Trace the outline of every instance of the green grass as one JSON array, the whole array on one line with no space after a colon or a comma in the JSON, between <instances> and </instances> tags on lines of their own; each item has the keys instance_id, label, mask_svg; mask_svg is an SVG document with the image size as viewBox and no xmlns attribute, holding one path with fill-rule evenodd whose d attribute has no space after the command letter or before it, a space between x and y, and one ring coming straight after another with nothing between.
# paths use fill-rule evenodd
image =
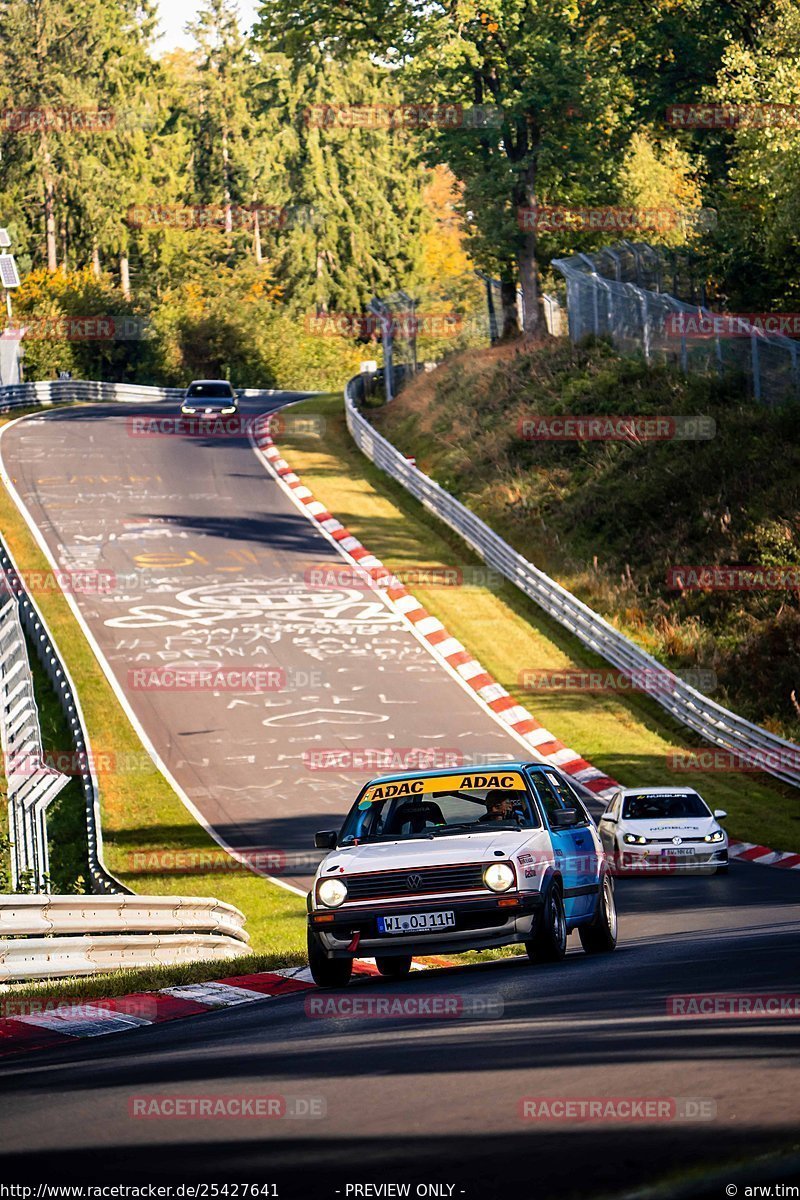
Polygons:
<instances>
[{"instance_id":1,"label":"green grass","mask_svg":"<svg viewBox=\"0 0 800 1200\"><path fill-rule=\"evenodd\" d=\"M100 773L100 797L106 866L138 894L214 896L243 910L253 951L291 961L305 949L305 899L243 869L137 873L132 852L175 850L205 854L212 850L219 859L218 847L197 823L146 754L62 594L55 589L37 596L37 601L68 668L80 698L94 755L110 767ZM0 527L22 574L49 571L49 566L9 494L0 489ZM1 417L2 424L14 417Z\"/></svg>"},{"instance_id":2,"label":"green grass","mask_svg":"<svg viewBox=\"0 0 800 1200\"><path fill-rule=\"evenodd\" d=\"M628 786L687 784L698 788L712 807L728 810L727 827L732 836L789 850L800 850L800 820L796 792L764 776L670 771L667 756L701 744L646 697L614 694L579 696L562 692L526 692L517 682L520 669L592 668L604 664L511 585L411 588L422 602L544 726L602 770ZM345 426L341 396L312 397L295 408L294 412L322 414L326 422L324 438L319 441L281 436L278 441L289 462L327 508L394 572L416 565L471 567L479 565L457 536L371 463L354 446Z\"/></svg>"}]
</instances>

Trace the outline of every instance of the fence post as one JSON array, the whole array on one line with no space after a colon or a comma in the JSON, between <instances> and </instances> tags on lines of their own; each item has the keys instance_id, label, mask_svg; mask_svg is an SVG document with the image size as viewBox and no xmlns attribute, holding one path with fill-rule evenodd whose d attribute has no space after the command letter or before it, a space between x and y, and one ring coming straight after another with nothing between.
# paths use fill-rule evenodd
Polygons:
<instances>
[{"instance_id":1,"label":"fence post","mask_svg":"<svg viewBox=\"0 0 800 1200\"><path fill-rule=\"evenodd\" d=\"M648 363L651 359L651 333L649 317L648 296L647 292L637 287L636 290L639 294L640 305L642 310L643 332L643 347L645 359Z\"/></svg>"}]
</instances>

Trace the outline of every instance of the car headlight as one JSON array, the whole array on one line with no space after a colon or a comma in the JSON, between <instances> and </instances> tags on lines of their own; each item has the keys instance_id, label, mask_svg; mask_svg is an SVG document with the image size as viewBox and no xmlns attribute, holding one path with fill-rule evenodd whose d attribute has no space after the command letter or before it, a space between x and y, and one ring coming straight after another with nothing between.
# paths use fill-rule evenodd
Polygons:
<instances>
[{"instance_id":1,"label":"car headlight","mask_svg":"<svg viewBox=\"0 0 800 1200\"><path fill-rule=\"evenodd\" d=\"M183 405L180 411L184 414L193 414L197 411L195 408L188 405Z\"/></svg>"},{"instance_id":2,"label":"car headlight","mask_svg":"<svg viewBox=\"0 0 800 1200\"><path fill-rule=\"evenodd\" d=\"M221 409L221 414L226 415L235 414L236 410L235 406L229 406Z\"/></svg>"},{"instance_id":3,"label":"car headlight","mask_svg":"<svg viewBox=\"0 0 800 1200\"><path fill-rule=\"evenodd\" d=\"M493 863L485 869L483 875L484 883L491 890L495 892L504 892L510 889L515 883L515 874L511 866L506 863Z\"/></svg>"},{"instance_id":4,"label":"car headlight","mask_svg":"<svg viewBox=\"0 0 800 1200\"><path fill-rule=\"evenodd\" d=\"M347 897L347 889L345 884L340 878L327 878L320 882L317 889L317 896L320 902L325 906L331 908L339 907L343 903Z\"/></svg>"},{"instance_id":5,"label":"car headlight","mask_svg":"<svg viewBox=\"0 0 800 1200\"><path fill-rule=\"evenodd\" d=\"M648 844L648 839L646 837L629 833L625 833L623 836L623 843L630 845L643 845Z\"/></svg>"},{"instance_id":6,"label":"car headlight","mask_svg":"<svg viewBox=\"0 0 800 1200\"><path fill-rule=\"evenodd\" d=\"M720 829L718 829L709 834L705 835L704 840L706 842L714 842L718 843L724 840L724 832Z\"/></svg>"}]
</instances>

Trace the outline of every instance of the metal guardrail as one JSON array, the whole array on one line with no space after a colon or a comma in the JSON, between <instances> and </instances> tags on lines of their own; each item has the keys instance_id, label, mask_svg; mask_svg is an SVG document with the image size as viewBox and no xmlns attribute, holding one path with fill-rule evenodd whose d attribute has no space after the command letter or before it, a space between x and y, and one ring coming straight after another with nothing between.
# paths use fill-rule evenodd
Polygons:
<instances>
[{"instance_id":1,"label":"metal guardrail","mask_svg":"<svg viewBox=\"0 0 800 1200\"><path fill-rule=\"evenodd\" d=\"M45 765L37 705L17 599L5 573L0 572L0 743L2 747L7 788L9 838L11 845L11 880L14 891L24 887L45 891L49 885L49 860L45 810L69 782L68 777Z\"/></svg>"},{"instance_id":2,"label":"metal guardrail","mask_svg":"<svg viewBox=\"0 0 800 1200\"><path fill-rule=\"evenodd\" d=\"M183 394L184 389L159 387L131 384L76 380L56 380L25 383L0 387L0 412L8 412L18 408L84 401L106 402L111 401L135 403L171 400L178 401Z\"/></svg>"},{"instance_id":3,"label":"metal guardrail","mask_svg":"<svg viewBox=\"0 0 800 1200\"><path fill-rule=\"evenodd\" d=\"M166 401L178 403L184 394L185 388L79 380L52 380L0 386L0 413L6 413L18 408L46 406L65 403L81 402L156 403ZM244 397L264 396L268 389L239 389L239 394Z\"/></svg>"},{"instance_id":4,"label":"metal guardrail","mask_svg":"<svg viewBox=\"0 0 800 1200\"><path fill-rule=\"evenodd\" d=\"M122 933L172 933L185 932L214 934L245 942L249 940L244 928L245 919L241 911L229 904L205 897L111 895L97 896L51 895L13 895L0 898L0 926L5 936L42 938L48 935L104 935Z\"/></svg>"},{"instance_id":5,"label":"metal guardrail","mask_svg":"<svg viewBox=\"0 0 800 1200\"><path fill-rule=\"evenodd\" d=\"M67 976L92 974L126 968L173 965L204 960L230 959L248 952L241 942L217 935L184 933L186 934L91 936L68 938L23 939L0 943L0 982L51 979Z\"/></svg>"},{"instance_id":6,"label":"metal guardrail","mask_svg":"<svg viewBox=\"0 0 800 1200\"><path fill-rule=\"evenodd\" d=\"M248 952L249 937L244 927L245 917L236 907L211 898L163 896L17 896L0 897L0 928L6 936L0 942L0 982L82 975L117 969L236 957Z\"/></svg>"},{"instance_id":7,"label":"metal guardrail","mask_svg":"<svg viewBox=\"0 0 800 1200\"><path fill-rule=\"evenodd\" d=\"M18 623L25 629L52 686L69 728L85 801L89 873L92 891L130 894L130 890L110 873L103 862L98 778L90 751L90 744L84 718L75 687L38 607L25 588L24 580L0 535L0 581L5 580L5 593L18 615ZM39 827L30 829L36 845L27 847L25 854L32 863L47 860L47 841L44 820L44 804L38 810L40 817ZM37 871L33 878L38 889L47 890L46 872ZM70 780L56 772L50 772L63 781L53 796ZM27 665L27 651L23 639L20 651ZM12 783L9 778L9 800L11 804ZM29 764L24 760L24 770L29 771ZM21 843L15 842L15 856ZM39 734L38 752L42 750ZM14 880L14 886L18 886L18 875Z\"/></svg>"},{"instance_id":8,"label":"metal guardrail","mask_svg":"<svg viewBox=\"0 0 800 1200\"><path fill-rule=\"evenodd\" d=\"M741 764L764 770L784 782L800 788L800 746L776 736L736 715L690 686L614 628L608 622L514 550L471 511L413 465L358 412L353 393L358 376L345 387L345 411L349 432L362 452L458 534L488 565L498 571L591 650L623 672L627 677L645 681L642 688L678 722L701 735L706 741L735 755ZM647 687L647 680L657 681L657 686Z\"/></svg>"}]
</instances>

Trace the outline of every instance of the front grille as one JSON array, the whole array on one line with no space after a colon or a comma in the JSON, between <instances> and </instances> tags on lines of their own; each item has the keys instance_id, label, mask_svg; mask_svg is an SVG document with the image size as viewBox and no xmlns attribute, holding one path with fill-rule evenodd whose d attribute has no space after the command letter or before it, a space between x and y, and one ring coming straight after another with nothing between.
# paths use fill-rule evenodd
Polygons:
<instances>
[{"instance_id":1,"label":"front grille","mask_svg":"<svg viewBox=\"0 0 800 1200\"><path fill-rule=\"evenodd\" d=\"M703 836L697 837L683 837L681 845L692 844L713 845L722 843L706 843ZM673 840L671 836L666 838L650 838L649 841L653 844L673 845Z\"/></svg>"},{"instance_id":2,"label":"front grille","mask_svg":"<svg viewBox=\"0 0 800 1200\"><path fill-rule=\"evenodd\" d=\"M485 890L483 879L484 864L477 863L458 866L410 868L404 870L358 874L343 877L348 889L348 900L355 901L394 898L405 898L438 892L455 892ZM414 887L414 877L419 878L419 885Z\"/></svg>"}]
</instances>

